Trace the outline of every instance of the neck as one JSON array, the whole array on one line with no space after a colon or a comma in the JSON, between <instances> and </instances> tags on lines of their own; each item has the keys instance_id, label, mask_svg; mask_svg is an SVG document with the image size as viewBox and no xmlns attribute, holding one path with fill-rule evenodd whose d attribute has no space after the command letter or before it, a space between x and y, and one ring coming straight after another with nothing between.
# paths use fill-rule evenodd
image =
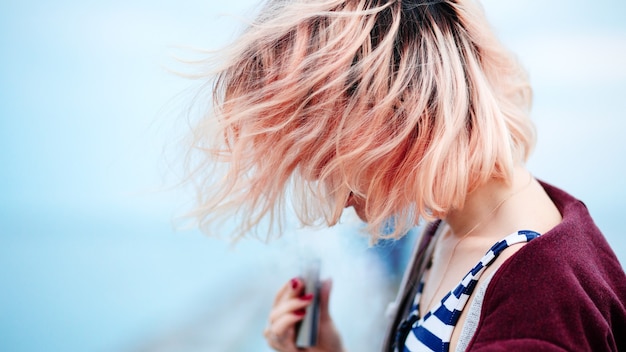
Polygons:
<instances>
[{"instance_id":1,"label":"neck","mask_svg":"<svg viewBox=\"0 0 626 352\"><path fill-rule=\"evenodd\" d=\"M507 207L507 203L513 202L515 197L525 190L532 180L532 176L525 168L520 166L515 168L511 182L507 183L501 180L493 179L486 183L480 186L469 194L462 209L455 209L450 211L444 219L450 227L452 236L462 238L469 236L487 235L492 232L501 235L500 229L502 225L506 225L506 219L502 219L506 213L503 209Z\"/></svg>"}]
</instances>

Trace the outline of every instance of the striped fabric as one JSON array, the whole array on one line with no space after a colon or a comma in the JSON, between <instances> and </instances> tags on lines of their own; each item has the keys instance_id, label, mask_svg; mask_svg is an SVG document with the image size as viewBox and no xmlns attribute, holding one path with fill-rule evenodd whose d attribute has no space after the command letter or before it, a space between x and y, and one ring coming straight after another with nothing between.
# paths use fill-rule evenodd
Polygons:
<instances>
[{"instance_id":1,"label":"striped fabric","mask_svg":"<svg viewBox=\"0 0 626 352\"><path fill-rule=\"evenodd\" d=\"M400 326L398 330L398 338L395 351L411 352L422 351L449 351L449 345L452 333L467 302L484 270L508 247L515 244L527 242L539 236L535 231L519 231L506 237L494 245L490 249L480 261L462 280L457 287L445 295L443 299L430 311L420 318L419 303L424 285L423 278L419 285L410 314Z\"/></svg>"}]
</instances>

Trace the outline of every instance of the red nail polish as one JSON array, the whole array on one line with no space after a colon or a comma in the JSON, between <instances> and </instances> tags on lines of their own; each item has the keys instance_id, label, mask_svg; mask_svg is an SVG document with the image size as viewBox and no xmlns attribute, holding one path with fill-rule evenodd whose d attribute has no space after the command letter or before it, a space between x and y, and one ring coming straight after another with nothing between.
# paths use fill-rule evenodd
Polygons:
<instances>
[{"instance_id":1,"label":"red nail polish","mask_svg":"<svg viewBox=\"0 0 626 352\"><path fill-rule=\"evenodd\" d=\"M303 308L303 309L296 310L294 313L295 315L300 316L304 316L306 313L306 309Z\"/></svg>"},{"instance_id":2,"label":"red nail polish","mask_svg":"<svg viewBox=\"0 0 626 352\"><path fill-rule=\"evenodd\" d=\"M313 299L314 295L311 293L300 297L301 301L302 300L308 301Z\"/></svg>"},{"instance_id":3,"label":"red nail polish","mask_svg":"<svg viewBox=\"0 0 626 352\"><path fill-rule=\"evenodd\" d=\"M292 289L296 290L299 284L299 281L295 278L294 278L292 280L291 278L291 283Z\"/></svg>"}]
</instances>

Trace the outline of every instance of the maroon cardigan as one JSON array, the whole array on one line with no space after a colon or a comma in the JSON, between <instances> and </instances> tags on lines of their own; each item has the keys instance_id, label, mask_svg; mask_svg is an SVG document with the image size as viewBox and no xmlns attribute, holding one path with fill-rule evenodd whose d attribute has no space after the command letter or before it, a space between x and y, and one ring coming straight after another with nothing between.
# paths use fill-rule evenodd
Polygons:
<instances>
[{"instance_id":1,"label":"maroon cardigan","mask_svg":"<svg viewBox=\"0 0 626 352\"><path fill-rule=\"evenodd\" d=\"M626 275L614 253L590 216L584 204L563 191L547 184L541 184L561 212L563 219L559 225L526 245L501 265L489 284L484 299L479 324L467 351L626 351Z\"/></svg>"}]
</instances>

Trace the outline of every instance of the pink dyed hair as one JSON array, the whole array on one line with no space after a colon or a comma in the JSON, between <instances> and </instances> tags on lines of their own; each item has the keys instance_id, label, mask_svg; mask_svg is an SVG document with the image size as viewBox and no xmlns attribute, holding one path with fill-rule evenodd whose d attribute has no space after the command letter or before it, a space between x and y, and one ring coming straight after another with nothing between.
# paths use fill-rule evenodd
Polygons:
<instances>
[{"instance_id":1,"label":"pink dyed hair","mask_svg":"<svg viewBox=\"0 0 626 352\"><path fill-rule=\"evenodd\" d=\"M471 0L429 1L341 0L273 0L266 5L258 19L228 48L221 52L222 64L209 76L213 97L213 108L194 126L192 151L196 162L190 175L198 187L198 207L194 213L203 228L210 229L220 218L239 223L236 234L243 235L267 220L266 225L281 224L284 207L289 197L300 222L306 225L337 223L350 192L364 200L369 230L373 240L386 237L399 237L421 218L443 217L449 210L463 207L467 194L489 179L496 178L509 182L514 164L526 161L535 141L534 127L528 116L531 103L531 90L525 73L513 56L498 42L487 23L479 5Z\"/></svg>"}]
</instances>

